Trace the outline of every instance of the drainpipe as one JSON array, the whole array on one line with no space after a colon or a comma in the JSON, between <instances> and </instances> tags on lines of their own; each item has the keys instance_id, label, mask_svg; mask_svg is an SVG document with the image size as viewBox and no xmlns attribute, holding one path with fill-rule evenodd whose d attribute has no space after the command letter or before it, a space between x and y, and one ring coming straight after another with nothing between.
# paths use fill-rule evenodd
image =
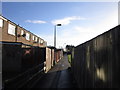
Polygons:
<instances>
[{"instance_id":1,"label":"drainpipe","mask_svg":"<svg viewBox=\"0 0 120 90\"><path fill-rule=\"evenodd\" d=\"M18 32L17 31L19 24L18 24L15 29L15 42L17 42L17 41L18 33L17 35Z\"/></svg>"}]
</instances>

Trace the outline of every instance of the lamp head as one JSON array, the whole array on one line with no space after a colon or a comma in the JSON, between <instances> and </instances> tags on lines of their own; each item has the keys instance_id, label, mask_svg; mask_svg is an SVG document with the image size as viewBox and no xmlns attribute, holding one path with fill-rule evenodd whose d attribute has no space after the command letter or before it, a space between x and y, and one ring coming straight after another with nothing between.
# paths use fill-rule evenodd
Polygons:
<instances>
[{"instance_id":1,"label":"lamp head","mask_svg":"<svg viewBox=\"0 0 120 90\"><path fill-rule=\"evenodd\" d=\"M61 26L61 24L57 24L56 26Z\"/></svg>"}]
</instances>

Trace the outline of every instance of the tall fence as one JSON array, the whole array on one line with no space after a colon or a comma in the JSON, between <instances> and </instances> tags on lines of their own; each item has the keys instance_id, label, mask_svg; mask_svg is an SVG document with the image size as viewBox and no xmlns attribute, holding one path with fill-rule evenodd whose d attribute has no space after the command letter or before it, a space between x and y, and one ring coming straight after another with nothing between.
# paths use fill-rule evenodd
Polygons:
<instances>
[{"instance_id":1,"label":"tall fence","mask_svg":"<svg viewBox=\"0 0 120 90\"><path fill-rule=\"evenodd\" d=\"M3 81L14 77L29 70L29 69L36 68L36 66L41 66L36 70L45 69L43 70L47 73L54 65L54 61L58 62L63 56L63 51L60 49L56 49L56 52L55 50L54 52L54 48L43 47L39 47L28 45L22 43L12 42L0 42L0 46L2 47L2 72L3 78L2 76ZM53 57L55 56L56 58ZM53 53L55 52L55 54Z\"/></svg>"},{"instance_id":2,"label":"tall fence","mask_svg":"<svg viewBox=\"0 0 120 90\"><path fill-rule=\"evenodd\" d=\"M72 70L74 77L77 82L78 86L81 88L112 88L112 87L116 88L120 88L120 73L119 75L120 69L120 26L118 26L96 37L91 40L84 43L74 48L74 58L72 61Z\"/></svg>"},{"instance_id":3,"label":"tall fence","mask_svg":"<svg viewBox=\"0 0 120 90\"><path fill-rule=\"evenodd\" d=\"M45 53L42 53L40 47L36 47L27 45L21 43L5 42L1 42L0 44L2 47L2 70L3 78L2 76L3 80L5 80L11 78L18 75L19 74L24 72L41 64L43 65L39 67L39 69L43 69L44 67L44 62L47 60L43 58L45 57L44 56L43 54Z\"/></svg>"}]
</instances>

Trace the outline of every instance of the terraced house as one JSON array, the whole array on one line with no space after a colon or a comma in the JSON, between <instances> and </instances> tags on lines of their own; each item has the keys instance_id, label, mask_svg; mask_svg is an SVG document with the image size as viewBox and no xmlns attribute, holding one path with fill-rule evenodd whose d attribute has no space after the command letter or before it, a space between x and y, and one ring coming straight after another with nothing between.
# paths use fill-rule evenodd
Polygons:
<instances>
[{"instance_id":1,"label":"terraced house","mask_svg":"<svg viewBox=\"0 0 120 90\"><path fill-rule=\"evenodd\" d=\"M43 39L27 30L11 21L2 16L0 16L0 33L2 37L0 37L0 41L5 42L18 42L29 45L34 46L42 47L46 47L47 46L47 42Z\"/></svg>"}]
</instances>

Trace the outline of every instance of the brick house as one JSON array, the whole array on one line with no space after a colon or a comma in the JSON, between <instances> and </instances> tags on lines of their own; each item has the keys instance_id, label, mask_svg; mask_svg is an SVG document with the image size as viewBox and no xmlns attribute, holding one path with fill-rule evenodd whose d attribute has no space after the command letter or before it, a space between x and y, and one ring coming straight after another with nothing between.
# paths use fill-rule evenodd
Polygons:
<instances>
[{"instance_id":1,"label":"brick house","mask_svg":"<svg viewBox=\"0 0 120 90\"><path fill-rule=\"evenodd\" d=\"M0 41L9 42L22 42L24 44L30 45L34 46L45 47L47 46L47 42L45 41L43 41L45 40L41 38L27 30L18 25L11 21L7 19L2 16L0 16L0 35L1 33L0 37Z\"/></svg>"}]
</instances>

